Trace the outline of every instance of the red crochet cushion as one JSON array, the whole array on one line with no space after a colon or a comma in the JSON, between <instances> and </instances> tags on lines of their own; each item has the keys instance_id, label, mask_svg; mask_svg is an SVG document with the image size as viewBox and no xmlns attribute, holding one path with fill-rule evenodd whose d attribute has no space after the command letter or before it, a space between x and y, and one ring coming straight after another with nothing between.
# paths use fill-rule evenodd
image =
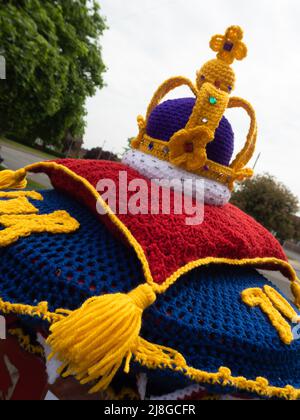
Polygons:
<instances>
[{"instance_id":1,"label":"red crochet cushion","mask_svg":"<svg viewBox=\"0 0 300 420\"><path fill-rule=\"evenodd\" d=\"M192 262L197 262L201 265L210 263L247 264L273 270L280 270L289 277L290 273L286 263L287 259L278 241L263 227L253 219L231 204L221 207L205 205L204 221L201 225L190 226L186 224L186 215L176 215L172 206L170 215L146 215L118 214L119 218L132 234L142 247L147 258L154 281L161 285L181 268ZM62 165L81 177L85 178L95 188L101 179L112 179L118 186L119 171L127 171L128 183L137 178L146 180L150 186L150 181L142 176L134 170L121 164L104 161L72 160L58 160L57 164ZM96 202L94 197L82 183L63 172L62 167L46 167L42 165L36 167L35 172L44 172L48 174L55 188L86 204L92 211L96 213ZM107 217L99 216L112 229L116 230ZM128 192L128 200L135 194ZM268 261L272 258L277 261ZM171 203L174 202L171 196Z\"/></svg>"}]
</instances>

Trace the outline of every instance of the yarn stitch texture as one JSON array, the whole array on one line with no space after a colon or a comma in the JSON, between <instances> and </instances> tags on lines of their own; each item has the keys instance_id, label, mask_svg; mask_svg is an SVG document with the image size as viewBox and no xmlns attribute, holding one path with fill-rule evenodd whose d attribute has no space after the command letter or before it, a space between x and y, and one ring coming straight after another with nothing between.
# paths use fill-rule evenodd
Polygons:
<instances>
[{"instance_id":1,"label":"yarn stitch texture","mask_svg":"<svg viewBox=\"0 0 300 420\"><path fill-rule=\"evenodd\" d=\"M300 392L294 376L288 374L286 365L279 356L291 357L292 372L297 374L297 343L283 333L282 314L289 319L295 309L259 274L250 267L279 269L289 277L296 304L300 306L300 285L280 246L272 236L250 218L229 204L221 209L206 206L206 216L200 230L188 230L183 222L185 215L176 218L173 209L170 216L157 218L115 214L94 188L103 174L96 180L97 170L80 166L80 162L60 161L31 165L18 171L2 171L0 178L0 189L21 189L26 187L26 172L44 172L49 175L55 187L79 200L96 214L96 203L107 211L107 215L101 219L114 233L118 234L130 244L139 260L146 283L140 283L128 293L106 293L85 298L80 306L73 309L55 307L53 312L48 301L35 299L31 302L14 303L12 299L0 299L0 310L5 314L29 315L49 322L51 334L46 342L52 347L53 354L62 364L60 371L63 376L74 375L83 384L94 382L94 392L107 389L123 366L125 374L134 373L133 364L141 366L153 373L171 374L180 380L205 384L209 387L239 390L271 398L298 399ZM250 104L240 98L229 98L236 77L229 65L236 59L242 60L248 52L242 41L243 33L239 27L230 27L224 37L218 35L211 40L211 48L218 53L217 58L205 64L197 75L196 85L182 77L170 79L159 88L149 105L146 118L138 117L139 134L132 143L133 147L199 175L222 183L232 189L233 183L251 176L253 171L244 167L253 155L257 134L255 112ZM193 273L204 274L205 268L212 271L205 273L205 280L199 283L208 285L211 278L218 289L228 291L231 283L230 301L235 302L239 315L244 317L247 312L247 329L255 318L254 335L263 324L264 334L257 342L268 348L266 330L272 335L272 344L284 346L270 353L278 358L274 366L282 368L278 373L268 358L259 371L265 375L257 377L257 354L254 358L256 372L247 371L251 359L247 343L241 344L243 318L238 332L239 360L241 355L240 347L247 349L246 366L240 368L234 363L227 363L227 359L235 353L231 350L216 356L217 364L213 369L212 351L206 351L210 358L207 368L203 360L197 368L198 359L192 364L185 352L186 340L171 348L163 335L152 343L145 338L142 320L158 302L161 294L165 297L177 287L178 294L186 276L191 280ZM165 142L146 135L147 123L152 113L168 92L181 85L187 85L197 98L187 125L172 136L167 147ZM207 159L208 145L212 143L226 108L243 107L249 115L251 123L245 146L229 167ZM2 231L2 246L13 246L14 241L22 241L24 236L31 238L46 232L63 234L62 230L45 228L48 215L5 215L0 220L6 229ZM257 301L243 301L246 291L263 290L267 297L262 305ZM118 166L112 166L106 172L112 181L117 181ZM212 342L218 334L210 323L209 338ZM27 197L11 198L21 208ZM137 173L127 168L128 181L135 179ZM70 238L80 226L74 218L73 230L69 230ZM226 287L217 281L230 272L230 279L226 279ZM63 216L64 210L58 210L51 214ZM198 300L191 306L196 309ZM257 314L263 317L258 323ZM57 268L57 278L62 274ZM213 293L214 303L218 293ZM161 257L165 263L159 266ZM214 341L213 349L219 348ZM220 80L213 79L220 74ZM171 335L176 340L176 332Z\"/></svg>"},{"instance_id":2,"label":"yarn stitch texture","mask_svg":"<svg viewBox=\"0 0 300 420\"><path fill-rule=\"evenodd\" d=\"M271 286L269 282L251 268L215 266L199 268L187 274L163 295L145 312L141 337L175 349L185 357L174 361L178 369L172 369L171 362L164 366L141 354L136 355L131 375L141 371L140 363L149 369L149 392L153 393L161 388L162 395L190 385L193 381L211 386L218 392L220 388L225 393L238 389L264 396L283 398L299 397L300 393L286 384L292 384L295 388L299 388L300 366L298 360L299 342L295 341L289 346L284 346L268 318L257 308L248 308L241 299L241 293L249 288ZM51 312L60 307L70 310L76 309L90 297L115 292L128 292L141 283L142 269L133 250L125 246L83 206L66 197L64 193L52 191L43 193L45 200L38 204L40 213L46 214L60 208L72 214L80 222L81 230L72 234L52 235L45 233L24 238L10 247L1 250L2 277L0 283L2 300L30 305L48 300L47 304L41 304L39 317L47 307ZM258 375L268 378L269 384L255 379ZM232 371L222 369L217 373L221 366L227 366ZM181 368L184 359L186 368ZM174 389L167 387L172 382Z\"/></svg>"},{"instance_id":3,"label":"yarn stitch texture","mask_svg":"<svg viewBox=\"0 0 300 420\"><path fill-rule=\"evenodd\" d=\"M145 270L145 276L147 280L161 286L154 290L163 292L182 275L197 266L213 263L218 264L226 263L236 265L252 265L261 268L280 270L292 280L296 280L296 274L288 263L285 255L279 243L266 229L231 204L221 208L205 205L205 222L197 226L187 226L185 222L186 215L149 215L111 215L102 219L116 232L116 226L124 233L134 247ZM139 173L118 163L95 161L62 160L55 163L43 163L32 166L31 170L35 172L44 172L49 175L55 188L68 194L86 205L94 212L96 208L95 196L99 196L92 186L96 186L101 178L111 179L118 183L119 171L126 171L128 175L128 182L137 178L142 178ZM82 179L86 179L95 194L88 190ZM133 193L128 193L129 200ZM151 183L145 178L145 182Z\"/></svg>"}]
</instances>

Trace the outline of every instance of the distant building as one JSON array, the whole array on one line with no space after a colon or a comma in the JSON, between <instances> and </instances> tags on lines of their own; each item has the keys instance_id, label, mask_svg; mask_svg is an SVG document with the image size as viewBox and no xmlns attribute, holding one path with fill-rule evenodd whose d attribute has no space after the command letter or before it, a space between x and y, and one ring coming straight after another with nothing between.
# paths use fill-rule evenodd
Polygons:
<instances>
[{"instance_id":1,"label":"distant building","mask_svg":"<svg viewBox=\"0 0 300 420\"><path fill-rule=\"evenodd\" d=\"M42 147L44 146L44 143L42 139L38 138L35 140L35 145Z\"/></svg>"}]
</instances>

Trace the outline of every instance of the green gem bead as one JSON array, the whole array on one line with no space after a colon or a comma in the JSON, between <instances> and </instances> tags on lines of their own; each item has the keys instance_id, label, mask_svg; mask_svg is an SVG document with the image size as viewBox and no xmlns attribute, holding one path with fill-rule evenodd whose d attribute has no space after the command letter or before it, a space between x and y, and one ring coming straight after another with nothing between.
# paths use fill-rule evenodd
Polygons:
<instances>
[{"instance_id":1,"label":"green gem bead","mask_svg":"<svg viewBox=\"0 0 300 420\"><path fill-rule=\"evenodd\" d=\"M211 97L210 96L209 101L211 105L216 105L218 101L217 100L215 97Z\"/></svg>"}]
</instances>

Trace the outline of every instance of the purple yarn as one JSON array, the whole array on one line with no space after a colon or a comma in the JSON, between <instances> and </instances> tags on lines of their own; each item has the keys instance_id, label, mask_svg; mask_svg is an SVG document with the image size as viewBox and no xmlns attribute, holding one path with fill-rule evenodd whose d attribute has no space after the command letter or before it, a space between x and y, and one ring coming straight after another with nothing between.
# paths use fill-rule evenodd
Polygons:
<instances>
[{"instance_id":1,"label":"purple yarn","mask_svg":"<svg viewBox=\"0 0 300 420\"><path fill-rule=\"evenodd\" d=\"M184 128L188 122L196 102L195 98L183 98L181 99L169 100L156 107L150 116L147 128L147 134L153 138L168 142L173 135L178 131ZM227 119L223 117L217 130L216 131L215 140L208 144L207 149L207 154L209 159L225 166L229 166L234 152L234 134L231 126Z\"/></svg>"},{"instance_id":2,"label":"purple yarn","mask_svg":"<svg viewBox=\"0 0 300 420\"><path fill-rule=\"evenodd\" d=\"M208 144L206 149L208 158L211 160L221 164L225 166L229 166L231 162L233 156L234 150L234 133L232 129L231 125L227 119L223 117L215 134L215 140Z\"/></svg>"}]
</instances>

